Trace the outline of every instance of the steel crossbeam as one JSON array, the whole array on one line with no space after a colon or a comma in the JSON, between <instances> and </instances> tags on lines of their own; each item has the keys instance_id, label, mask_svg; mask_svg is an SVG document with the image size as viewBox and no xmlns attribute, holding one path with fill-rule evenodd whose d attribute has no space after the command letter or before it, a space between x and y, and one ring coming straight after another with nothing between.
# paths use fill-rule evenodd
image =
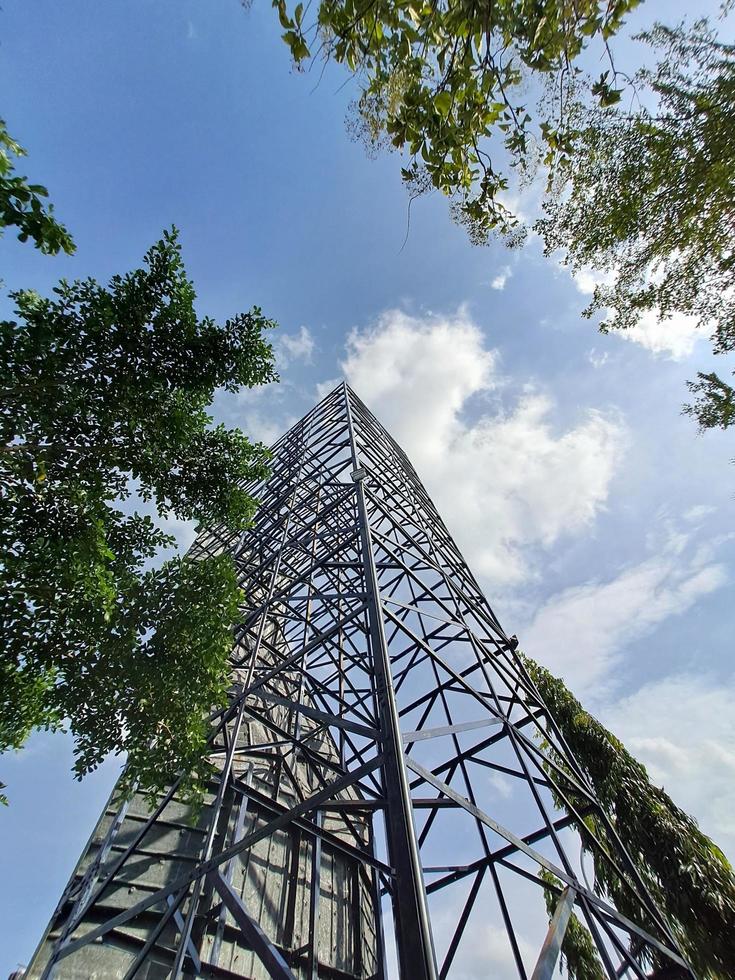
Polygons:
<instances>
[{"instance_id":1,"label":"steel crossbeam","mask_svg":"<svg viewBox=\"0 0 735 980\"><path fill-rule=\"evenodd\" d=\"M100 976L142 980L167 977L273 977L306 980L428 980L493 974L538 980L556 975L573 915L598 954L599 975L647 978L651 963L688 973L671 931L531 680L406 455L349 387L341 383L274 445L271 476L251 491L262 501L252 529L238 536L216 527L199 534L191 558L230 553L246 600L233 631L232 684L227 705L212 715L208 752L214 769L200 810L180 797L177 780L153 807L137 794L106 809L28 970L28 978ZM580 846L619 879L624 909L581 871Z\"/></svg>"}]
</instances>

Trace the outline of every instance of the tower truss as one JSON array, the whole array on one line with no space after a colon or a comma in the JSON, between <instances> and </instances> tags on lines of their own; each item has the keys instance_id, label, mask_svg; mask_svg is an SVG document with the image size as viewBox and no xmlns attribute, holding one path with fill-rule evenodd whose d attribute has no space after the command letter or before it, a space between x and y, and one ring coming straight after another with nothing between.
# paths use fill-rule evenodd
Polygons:
<instances>
[{"instance_id":1,"label":"tower truss","mask_svg":"<svg viewBox=\"0 0 735 980\"><path fill-rule=\"evenodd\" d=\"M209 751L217 771L194 823L174 784L152 809L139 794L121 803L112 798L93 834L28 971L31 977L83 978L245 977L433 980L448 977L550 978L558 972L560 949L572 915L587 929L604 977L646 978L653 960L670 964L673 976L691 977L671 931L595 798L593 789L567 747L515 650L515 640L506 636L405 454L346 384L341 384L274 445L271 477L254 491L262 502L253 528L237 538L216 528L198 536L193 555L232 554L246 599L232 649L232 685L226 707L213 716ZM582 857L580 832L597 868L608 862L621 882L628 918L606 896ZM605 845L595 835L594 826L604 826Z\"/></svg>"}]
</instances>

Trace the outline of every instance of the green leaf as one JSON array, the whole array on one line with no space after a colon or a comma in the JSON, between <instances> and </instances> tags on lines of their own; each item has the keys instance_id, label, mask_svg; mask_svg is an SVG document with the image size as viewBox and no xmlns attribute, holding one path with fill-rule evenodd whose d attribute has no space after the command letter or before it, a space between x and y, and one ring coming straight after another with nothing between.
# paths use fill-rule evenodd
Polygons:
<instances>
[{"instance_id":1,"label":"green leaf","mask_svg":"<svg viewBox=\"0 0 735 980\"><path fill-rule=\"evenodd\" d=\"M275 4L277 7L279 19L281 26L286 29L291 29L295 26L293 20L288 15L286 4L285 0L275 0ZM281 35L285 38L287 35Z\"/></svg>"},{"instance_id":2,"label":"green leaf","mask_svg":"<svg viewBox=\"0 0 735 980\"><path fill-rule=\"evenodd\" d=\"M14 162L8 152L0 149L0 234L5 226L15 226L18 230L17 238L23 243L31 239L43 254L56 254L63 249L68 255L74 252L75 246L68 232L52 215L52 206L46 206L42 198L48 197L48 190L41 184L29 184L25 177L14 176ZM15 156L23 156L26 152L8 135L4 122L0 119L0 147L4 147Z\"/></svg>"},{"instance_id":3,"label":"green leaf","mask_svg":"<svg viewBox=\"0 0 735 980\"><path fill-rule=\"evenodd\" d=\"M451 109L453 99L451 93L445 90L435 94L433 102L435 107L440 114L445 117L448 116Z\"/></svg>"}]
</instances>

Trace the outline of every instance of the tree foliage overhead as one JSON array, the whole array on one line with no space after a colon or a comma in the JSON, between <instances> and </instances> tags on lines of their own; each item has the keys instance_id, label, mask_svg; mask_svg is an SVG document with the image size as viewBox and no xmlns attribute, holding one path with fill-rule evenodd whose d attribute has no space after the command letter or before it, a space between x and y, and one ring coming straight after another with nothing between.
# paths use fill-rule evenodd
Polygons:
<instances>
[{"instance_id":1,"label":"tree foliage overhead","mask_svg":"<svg viewBox=\"0 0 735 980\"><path fill-rule=\"evenodd\" d=\"M286 0L273 0L294 60L299 65L320 54L346 66L359 77L362 90L357 107L360 132L372 147L384 142L406 151L411 160L401 173L412 194L432 186L453 199L455 213L477 241L485 240L492 230L512 235L518 221L498 195L509 187L508 168L525 161L539 141L552 156L562 149L562 134L553 115L537 115L529 105L526 77L534 74L551 78L563 87L578 56L592 40L604 45L620 28L625 16L640 0L494 0L490 4L468 0L320 0L314 20L308 20L303 2L291 7ZM611 96L604 79L598 94L603 102Z\"/></svg>"},{"instance_id":2,"label":"tree foliage overhead","mask_svg":"<svg viewBox=\"0 0 735 980\"><path fill-rule=\"evenodd\" d=\"M134 485L143 499L153 502L158 515L241 529L250 523L256 502L243 486L267 473L267 451L237 431L213 425L206 410L215 389L257 385L274 379L273 354L264 334L271 324L257 307L220 325L195 313L193 285L186 278L175 230L148 251L144 268L112 279L107 289L92 280L60 283L52 299L27 291L15 292L17 320L0 322L0 486L0 614L5 647L0 669L0 750L21 746L33 728L68 724L75 737L78 777L95 768L111 751L128 753L128 779L151 791L163 785L178 771L191 772L190 785L197 782L210 709L224 700L231 629L240 596L230 558L194 560L175 556L157 567L153 559L173 541L146 516L119 509Z\"/></svg>"},{"instance_id":3,"label":"tree foliage overhead","mask_svg":"<svg viewBox=\"0 0 735 980\"><path fill-rule=\"evenodd\" d=\"M544 237L547 254L559 250L573 270L590 266L607 274L610 284L599 286L585 315L600 314L603 330L631 328L648 312L665 321L675 315L690 316L712 336L715 354L729 354L735 345L735 272L733 210L735 162L735 46L721 43L705 20L673 28L659 25L637 37L645 60L654 52L659 62L628 77L617 71L610 44L639 0L494 0L490 3L407 0L323 0L316 6L272 0L296 65L324 56L348 67L361 88L348 128L373 152L384 146L400 149L407 158L401 174L412 197L434 188L450 197L452 213L478 244L497 232L511 245L521 242L528 229L509 203L510 176L521 181L544 175L547 191L535 230ZM733 425L735 388L714 373L701 373L688 386L696 398L685 410L704 428ZM608 60L606 70L592 78L583 69L593 52Z\"/></svg>"},{"instance_id":4,"label":"tree foliage overhead","mask_svg":"<svg viewBox=\"0 0 735 980\"><path fill-rule=\"evenodd\" d=\"M594 789L597 799L657 904L666 913L667 919L698 977L722 980L735 976L735 947L731 941L735 924L735 874L723 853L699 828L694 820L677 807L665 791L651 783L644 767L629 754L620 741L591 716L570 693L563 682L525 656L523 662L564 739ZM631 894L608 861L600 860L598 852L594 851L596 881L624 915L645 922L645 911L631 904ZM577 920L563 950L572 980L596 978L596 961L587 941L586 930ZM598 839L611 850L615 850L603 824L592 816L585 818ZM557 757L556 764L563 770L565 761ZM653 967L664 967L653 960Z\"/></svg>"},{"instance_id":5,"label":"tree foliage overhead","mask_svg":"<svg viewBox=\"0 0 735 980\"><path fill-rule=\"evenodd\" d=\"M735 51L735 46L719 42L705 20L688 27L657 26L637 38L656 51L657 65L638 71L631 85L649 100L633 112L619 104L607 110L578 99L568 115L569 141L573 147L560 182L544 202L545 216L535 226L544 237L547 253L562 249L572 269L590 266L608 274L610 283L598 285L586 315L603 314L602 330L633 327L648 310L664 320L683 313L712 335L713 353L725 355L735 351ZM715 374L702 374L689 387L699 398L688 410L704 428L732 425L735 390Z\"/></svg>"},{"instance_id":6,"label":"tree foliage overhead","mask_svg":"<svg viewBox=\"0 0 735 980\"><path fill-rule=\"evenodd\" d=\"M0 118L0 231L7 226L18 227L18 238L24 242L31 239L39 250L46 254L56 254L61 251L72 254L76 248L69 233L53 216L53 207L42 200L48 196L47 188L38 184L29 184L26 177L18 175L15 171L15 160L27 154L22 146L9 135L4 121Z\"/></svg>"}]
</instances>

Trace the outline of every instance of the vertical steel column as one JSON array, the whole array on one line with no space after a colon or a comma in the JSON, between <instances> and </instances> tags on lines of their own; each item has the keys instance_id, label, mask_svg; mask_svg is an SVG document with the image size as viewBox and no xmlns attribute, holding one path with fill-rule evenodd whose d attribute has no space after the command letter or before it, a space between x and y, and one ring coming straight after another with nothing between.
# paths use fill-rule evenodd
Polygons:
<instances>
[{"instance_id":1,"label":"vertical steel column","mask_svg":"<svg viewBox=\"0 0 735 980\"><path fill-rule=\"evenodd\" d=\"M343 386L354 471L352 475L356 492L362 556L367 596L367 608L383 748L385 759L383 767L386 797L386 831L390 863L396 875L392 900L400 974L404 980L437 980L438 975L418 844L415 830L410 790L404 761L399 718L380 603L380 593L373 553L372 540L363 484L365 474L358 459L348 388Z\"/></svg>"}]
</instances>

